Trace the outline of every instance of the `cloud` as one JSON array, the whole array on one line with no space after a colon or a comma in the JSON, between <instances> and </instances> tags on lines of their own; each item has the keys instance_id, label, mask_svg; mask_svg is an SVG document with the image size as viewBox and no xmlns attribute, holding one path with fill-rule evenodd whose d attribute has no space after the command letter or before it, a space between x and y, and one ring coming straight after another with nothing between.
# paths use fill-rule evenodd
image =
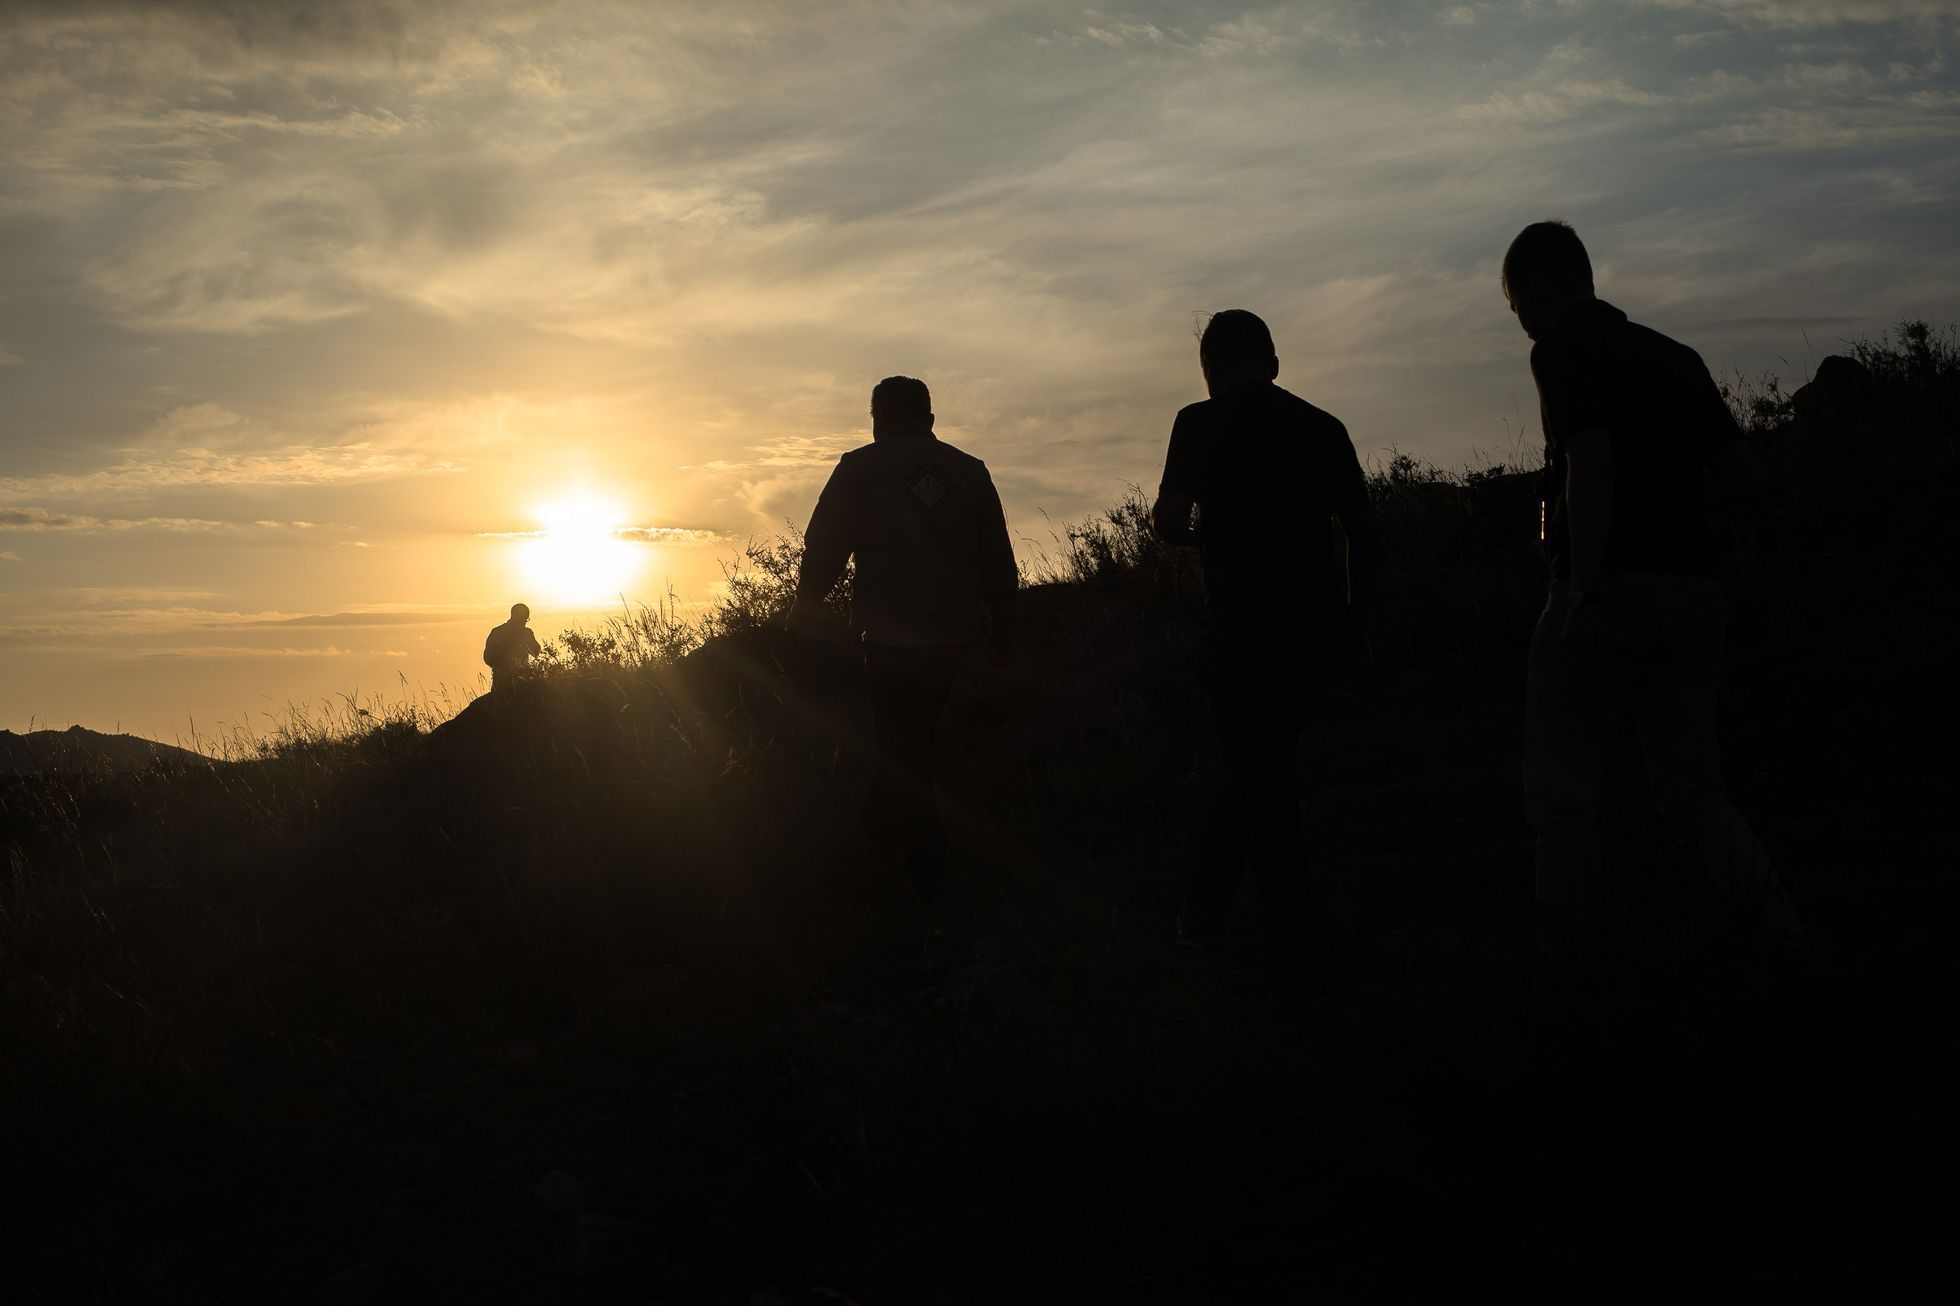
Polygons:
<instances>
[{"instance_id":1,"label":"cloud","mask_svg":"<svg viewBox=\"0 0 1960 1306\"><path fill-rule=\"evenodd\" d=\"M1631 87L1619 78L1601 82L1563 82L1546 89L1517 92L1497 91L1479 103L1458 109L1458 116L1472 122L1549 124L1565 122L1588 110L1612 108L1653 108L1676 103L1676 97Z\"/></svg>"},{"instance_id":2,"label":"cloud","mask_svg":"<svg viewBox=\"0 0 1960 1306\"><path fill-rule=\"evenodd\" d=\"M210 591L161 587L110 587L86 586L64 588L58 592L64 600L88 606L107 604L114 605L151 604L169 607L178 607L187 603L218 598L218 594Z\"/></svg>"},{"instance_id":3,"label":"cloud","mask_svg":"<svg viewBox=\"0 0 1960 1306\"><path fill-rule=\"evenodd\" d=\"M1728 14L1745 23L1776 27L1805 28L1853 24L1876 25L1911 20L1949 21L1955 16L1950 0L1646 0L1650 5L1705 14L1711 10Z\"/></svg>"},{"instance_id":4,"label":"cloud","mask_svg":"<svg viewBox=\"0 0 1960 1306\"><path fill-rule=\"evenodd\" d=\"M11 562L22 561L22 555L16 552L8 550L0 550L0 561Z\"/></svg>"},{"instance_id":5,"label":"cloud","mask_svg":"<svg viewBox=\"0 0 1960 1306\"><path fill-rule=\"evenodd\" d=\"M643 543L698 547L718 543L726 537L720 532L702 529L669 527L621 527L610 532L613 538Z\"/></svg>"},{"instance_id":6,"label":"cloud","mask_svg":"<svg viewBox=\"0 0 1960 1306\"><path fill-rule=\"evenodd\" d=\"M212 658L332 658L351 656L355 651L335 645L315 647L278 647L274 648L246 645L211 645L207 644L147 650L133 654L144 659L192 660Z\"/></svg>"},{"instance_id":7,"label":"cloud","mask_svg":"<svg viewBox=\"0 0 1960 1306\"><path fill-rule=\"evenodd\" d=\"M368 611L258 618L247 618L210 623L255 626L358 627L383 627L454 623L479 620L483 613L479 608L430 611Z\"/></svg>"},{"instance_id":8,"label":"cloud","mask_svg":"<svg viewBox=\"0 0 1960 1306\"><path fill-rule=\"evenodd\" d=\"M1748 112L1695 133L1698 140L1721 147L1787 151L1862 150L1927 142L1960 142L1960 117L1951 105L1936 103L1922 106L1903 96L1857 104L1791 108L1768 108Z\"/></svg>"},{"instance_id":9,"label":"cloud","mask_svg":"<svg viewBox=\"0 0 1960 1306\"><path fill-rule=\"evenodd\" d=\"M613 528L606 533L610 538L639 543L693 547L711 545L726 538L722 532L704 529L654 526L626 526ZM508 540L544 539L552 537L553 531L540 529L519 531L475 532L477 538Z\"/></svg>"},{"instance_id":10,"label":"cloud","mask_svg":"<svg viewBox=\"0 0 1960 1306\"><path fill-rule=\"evenodd\" d=\"M25 360L17 353L8 348L4 341L0 341L0 367L16 367L25 365Z\"/></svg>"},{"instance_id":11,"label":"cloud","mask_svg":"<svg viewBox=\"0 0 1960 1306\"><path fill-rule=\"evenodd\" d=\"M0 529L38 532L154 530L172 532L203 532L229 529L236 524L206 519L158 517L137 519L107 519L77 514L54 512L34 507L0 508Z\"/></svg>"},{"instance_id":12,"label":"cloud","mask_svg":"<svg viewBox=\"0 0 1960 1306\"><path fill-rule=\"evenodd\" d=\"M1560 211L1581 225L1614 295L1661 327L1749 318L1720 347L1769 362L1794 321L1895 313L1960 277L1960 256L1931 216L1956 200L1954 79L1925 35L1937 5L1738 0L1716 6L1460 5L1415 11L1355 3L1052 5L678 3L651 5L11 6L9 77L0 89L0 211L24 293L0 297L0 339L33 341L34 364L6 377L34 394L0 500L83 521L349 521L361 538L287 527L341 545L337 567L372 574L371 540L413 577L422 540L451 540L573 482L619 486L634 521L717 523L727 534L651 524L638 539L705 544L803 517L827 466L862 440L869 384L894 371L929 377L947 436L989 461L1022 534L1042 509L1065 519L1155 476L1170 413L1201 391L1189 331L1193 312L1244 302L1275 323L1289 384L1340 414L1368 449L1396 443L1448 462L1500 440L1528 378L1489 266L1523 220ZM1889 243L1837 265L1803 263L1798 251L1870 247L1876 229ZM75 329L28 336L56 308Z\"/></svg>"},{"instance_id":13,"label":"cloud","mask_svg":"<svg viewBox=\"0 0 1960 1306\"><path fill-rule=\"evenodd\" d=\"M48 510L38 507L0 507L0 530L45 533L121 533L154 532L182 535L215 534L260 534L276 532L289 535L302 535L315 532L347 530L346 525L298 520L262 519L243 521L167 516L120 518Z\"/></svg>"},{"instance_id":14,"label":"cloud","mask_svg":"<svg viewBox=\"0 0 1960 1306\"><path fill-rule=\"evenodd\" d=\"M716 459L698 465L703 469L722 472L757 468L799 468L826 467L834 464L840 455L867 442L869 432L859 431L846 434L789 435L748 447L744 451L747 456L735 459Z\"/></svg>"},{"instance_id":15,"label":"cloud","mask_svg":"<svg viewBox=\"0 0 1960 1306\"><path fill-rule=\"evenodd\" d=\"M496 396L436 405L387 405L354 414L335 442L298 442L266 422L208 401L174 407L152 422L137 437L138 444L107 454L108 461L89 470L0 479L0 500L99 500L104 496L152 496L160 490L233 486L310 487L365 483L463 471L487 448L508 440L507 422L524 407L506 397Z\"/></svg>"}]
</instances>

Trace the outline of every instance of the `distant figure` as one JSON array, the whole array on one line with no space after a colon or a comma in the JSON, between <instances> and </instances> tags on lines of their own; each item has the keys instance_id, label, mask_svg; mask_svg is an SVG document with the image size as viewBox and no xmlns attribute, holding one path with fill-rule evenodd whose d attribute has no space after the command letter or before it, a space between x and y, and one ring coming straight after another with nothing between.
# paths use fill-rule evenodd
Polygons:
<instances>
[{"instance_id":1,"label":"distant figure","mask_svg":"<svg viewBox=\"0 0 1960 1306\"><path fill-rule=\"evenodd\" d=\"M1589 255L1572 227L1555 221L1531 224L1514 239L1503 262L1502 290L1533 345L1529 362L1540 395L1546 459L1542 513L1551 573L1549 598L1530 644L1524 770L1526 809L1535 833L1541 957L1555 976L1588 984L1595 980L1604 920L1598 809L1611 746L1630 710L1662 814L1679 839L1691 844L1738 919L1773 946L1800 950L1806 936L1765 850L1725 793L1719 765L1716 700L1727 604L1716 578L1704 473L1712 472L1718 489L1761 487L1762 471L1699 355L1595 297Z\"/></svg>"},{"instance_id":2,"label":"distant figure","mask_svg":"<svg viewBox=\"0 0 1960 1306\"><path fill-rule=\"evenodd\" d=\"M861 632L876 751L873 781L863 814L867 838L875 847L896 848L915 891L929 897L943 878L947 838L937 811L932 753L936 725L962 666L983 637L1004 640L1019 579L1001 503L984 463L935 437L929 390L920 380L895 375L879 382L870 396L873 442L843 455L818 500L806 532L797 596L787 621L791 631L812 632L822 625L822 602L855 555L851 624Z\"/></svg>"},{"instance_id":3,"label":"distant figure","mask_svg":"<svg viewBox=\"0 0 1960 1306\"><path fill-rule=\"evenodd\" d=\"M1311 899L1294 761L1298 735L1341 671L1370 603L1381 547L1362 472L1346 428L1335 417L1277 386L1278 358L1267 324L1245 309L1215 313L1200 339L1199 360L1210 398L1181 409L1174 424L1151 523L1160 539L1201 547L1210 609L1206 672L1225 773L1200 862L1189 879L1178 941L1201 948L1213 937L1249 861L1259 884L1272 959L1284 979L1300 979L1308 972ZM1335 520L1349 541L1344 571L1332 541Z\"/></svg>"},{"instance_id":4,"label":"distant figure","mask_svg":"<svg viewBox=\"0 0 1960 1306\"><path fill-rule=\"evenodd\" d=\"M539 655L541 650L535 635L528 627L530 612L528 606L520 602L513 605L507 622L492 629L487 636L482 658L492 672L492 692L506 688L527 673L531 659Z\"/></svg>"}]
</instances>

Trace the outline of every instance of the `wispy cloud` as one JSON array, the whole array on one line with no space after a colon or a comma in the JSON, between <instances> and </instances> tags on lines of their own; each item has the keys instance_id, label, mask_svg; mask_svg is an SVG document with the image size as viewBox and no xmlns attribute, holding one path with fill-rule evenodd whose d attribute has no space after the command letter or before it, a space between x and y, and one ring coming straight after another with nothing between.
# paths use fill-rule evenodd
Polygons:
<instances>
[{"instance_id":1,"label":"wispy cloud","mask_svg":"<svg viewBox=\"0 0 1960 1306\"><path fill-rule=\"evenodd\" d=\"M125 532L154 531L181 534L231 532L300 532L345 528L329 523L259 519L247 522L177 517L107 518L48 510L36 507L0 507L0 531L53 532Z\"/></svg>"},{"instance_id":2,"label":"wispy cloud","mask_svg":"<svg viewBox=\"0 0 1960 1306\"><path fill-rule=\"evenodd\" d=\"M639 543L696 547L710 545L727 539L722 532L696 528L649 526L624 526L612 528L605 533L608 538ZM521 540L551 538L553 531L536 530L477 532L475 537L484 539Z\"/></svg>"},{"instance_id":3,"label":"wispy cloud","mask_svg":"<svg viewBox=\"0 0 1960 1306\"><path fill-rule=\"evenodd\" d=\"M88 606L109 605L117 606L148 605L170 608L180 607L185 604L210 600L221 597L213 591L141 586L123 587L81 586L64 588L58 592L63 600Z\"/></svg>"},{"instance_id":4,"label":"wispy cloud","mask_svg":"<svg viewBox=\"0 0 1960 1306\"><path fill-rule=\"evenodd\" d=\"M133 655L145 659L174 660L195 660L213 658L341 658L351 655L353 650L335 645L312 647L265 647L249 645L225 645L203 644L142 651Z\"/></svg>"},{"instance_id":5,"label":"wispy cloud","mask_svg":"<svg viewBox=\"0 0 1960 1306\"><path fill-rule=\"evenodd\" d=\"M1726 14L1746 23L1789 28L1813 28L1852 24L1875 25L1910 20L1952 21L1955 17L1953 5L1946 0L1646 0L1651 4L1667 9Z\"/></svg>"},{"instance_id":6,"label":"wispy cloud","mask_svg":"<svg viewBox=\"0 0 1960 1306\"><path fill-rule=\"evenodd\" d=\"M483 615L480 609L462 610L414 611L368 611L269 617L255 617L208 623L256 626L361 627L381 627L479 622Z\"/></svg>"}]
</instances>

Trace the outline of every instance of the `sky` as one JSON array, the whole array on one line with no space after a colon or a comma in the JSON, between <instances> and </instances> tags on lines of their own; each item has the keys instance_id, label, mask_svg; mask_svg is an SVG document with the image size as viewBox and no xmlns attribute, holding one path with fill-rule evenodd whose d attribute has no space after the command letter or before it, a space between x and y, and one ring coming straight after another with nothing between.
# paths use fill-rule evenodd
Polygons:
<instances>
[{"instance_id":1,"label":"sky","mask_svg":"<svg viewBox=\"0 0 1960 1306\"><path fill-rule=\"evenodd\" d=\"M1536 411L1524 340L1497 289L1503 247L1525 222L1560 215L1589 243L1602 296L1698 349L1718 376L1774 371L1794 385L1825 355L1907 317L1960 318L1960 7L1947 0L1488 0L1482 3L1079 4L758 0L682 2L9 3L0 6L0 727L86 726L205 743L358 697L459 702L477 689L483 633L524 599L545 636L625 600L705 603L741 544L803 523L835 455L868 439L868 391L882 375L915 374L932 386L941 435L989 463L1025 562L1065 525L1157 480L1172 415L1203 395L1193 333L1209 310L1251 307L1274 327L1285 385L1343 418L1365 463L1403 450L1446 466L1537 457Z\"/></svg>"}]
</instances>

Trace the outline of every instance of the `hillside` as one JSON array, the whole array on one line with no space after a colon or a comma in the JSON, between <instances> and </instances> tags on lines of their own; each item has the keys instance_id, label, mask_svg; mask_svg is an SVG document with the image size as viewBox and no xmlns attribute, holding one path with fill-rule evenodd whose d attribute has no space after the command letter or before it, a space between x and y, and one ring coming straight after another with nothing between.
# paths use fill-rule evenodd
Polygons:
<instances>
[{"instance_id":1,"label":"hillside","mask_svg":"<svg viewBox=\"0 0 1960 1306\"><path fill-rule=\"evenodd\" d=\"M203 764L207 759L192 751L126 734L104 734L75 725L63 730L46 729L19 733L0 729L0 776L22 776L53 772L101 770L118 771L142 770L161 765Z\"/></svg>"},{"instance_id":2,"label":"hillside","mask_svg":"<svg viewBox=\"0 0 1960 1306\"><path fill-rule=\"evenodd\" d=\"M946 896L924 907L861 864L862 712L850 649L776 631L796 542L752 547L723 606L697 627L654 609L557 643L534 693L436 725L404 708L357 732L295 729L234 766L0 784L0 837L11 867L0 909L0 1102L10 1123L5 1262L32 1301L451 1300L930 1303L1652 1294L1698 1288L1791 1296L1879 1295L1931 1242L1931 1208L1918 1206L1931 1111L1934 886L1953 861L1940 756L1948 738L1960 376L1951 335L1910 331L1830 365L1792 399L1772 385L1735 396L1779 488L1752 522L1733 522L1733 626L1724 714L1731 786L1832 952L1809 986L1766 988L1707 930L1697 877L1663 841L1630 754L1609 829L1640 999L1597 1058L1542 1043L1520 1015L1532 852L1517 793L1524 644L1544 591L1531 478L1499 470L1451 476L1400 458L1371 480L1390 552L1378 620L1355 666L1302 745L1302 785L1337 976L1326 998L1303 1009L1266 991L1250 904L1216 955L1198 962L1170 947L1176 887L1201 831L1215 765L1194 672L1203 599L1193 557L1154 544L1134 500L1072 530L1025 592L1020 640L1003 668L975 667L950 712L944 786L958 851Z\"/></svg>"}]
</instances>

